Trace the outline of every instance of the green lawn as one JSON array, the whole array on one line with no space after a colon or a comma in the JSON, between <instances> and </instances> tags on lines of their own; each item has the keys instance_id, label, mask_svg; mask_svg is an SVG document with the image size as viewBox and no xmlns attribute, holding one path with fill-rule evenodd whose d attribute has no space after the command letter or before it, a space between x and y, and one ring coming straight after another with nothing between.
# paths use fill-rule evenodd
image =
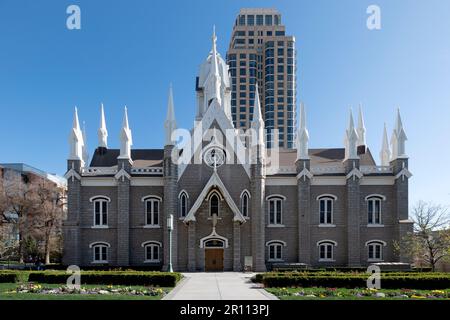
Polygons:
<instances>
[{"instance_id":1,"label":"green lawn","mask_svg":"<svg viewBox=\"0 0 450 320\"><path fill-rule=\"evenodd\" d=\"M416 290L394 289L371 290L365 289L326 288L319 288L315 287L313 288L266 288L267 291L273 294L282 300L382 300L450 300L450 289L442 290ZM377 292L385 295L385 297L376 297Z\"/></svg>"},{"instance_id":2,"label":"green lawn","mask_svg":"<svg viewBox=\"0 0 450 320\"><path fill-rule=\"evenodd\" d=\"M16 288L18 288L20 284L16 283L0 283L0 300L158 300L162 299L163 295L150 296L144 295L110 294L52 294L30 293L16 293ZM124 288L130 288L130 290L144 290L149 288L138 286L114 286L115 289ZM110 287L99 285L82 285L82 288L89 289L97 288L110 289ZM55 284L39 284L44 288L56 288L61 287L61 285ZM164 292L168 293L172 288L161 288Z\"/></svg>"}]
</instances>

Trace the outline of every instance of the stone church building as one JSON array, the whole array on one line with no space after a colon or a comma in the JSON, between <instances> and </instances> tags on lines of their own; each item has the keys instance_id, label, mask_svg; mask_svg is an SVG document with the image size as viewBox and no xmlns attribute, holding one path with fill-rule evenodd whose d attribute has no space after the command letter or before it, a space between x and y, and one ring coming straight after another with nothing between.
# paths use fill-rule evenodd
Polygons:
<instances>
[{"instance_id":1,"label":"stone church building","mask_svg":"<svg viewBox=\"0 0 450 320\"><path fill-rule=\"evenodd\" d=\"M366 145L364 121L361 108L357 125L351 112L343 148L313 149L308 148L309 137L304 105L300 109L300 123L296 136L296 149L266 149L266 135L257 86L255 86L254 110L250 128L244 132L234 128L231 113L231 84L227 65L216 49L216 38L214 33L211 52L200 68L196 86L197 108L193 130L177 130L172 93L170 89L165 128L165 144L163 149L132 149L132 136L126 109L120 136L120 150L108 148L106 121L102 105L97 147L89 165L84 134L81 130L76 109L70 139L70 155L68 159L68 215L64 223L64 264L83 266L129 266L168 270L170 261L175 271L241 271L245 268L257 271L267 270L275 263L302 263L312 266L365 266L374 262L397 262L406 260L402 253L394 250L394 242L412 230L412 223L408 218L408 158L405 152L406 137L399 112L389 145L385 127L381 154L381 165L377 165L370 150ZM173 230L169 233L168 224L173 216Z\"/></svg>"}]
</instances>

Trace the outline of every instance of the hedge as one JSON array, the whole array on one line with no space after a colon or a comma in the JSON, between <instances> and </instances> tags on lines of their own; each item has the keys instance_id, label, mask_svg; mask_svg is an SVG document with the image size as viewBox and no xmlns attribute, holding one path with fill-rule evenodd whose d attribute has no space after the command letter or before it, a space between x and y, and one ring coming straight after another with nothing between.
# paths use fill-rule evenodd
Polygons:
<instances>
[{"instance_id":1,"label":"hedge","mask_svg":"<svg viewBox=\"0 0 450 320\"><path fill-rule=\"evenodd\" d=\"M16 273L6 272L0 272L0 283L15 283L17 280L17 275Z\"/></svg>"},{"instance_id":2,"label":"hedge","mask_svg":"<svg viewBox=\"0 0 450 320\"><path fill-rule=\"evenodd\" d=\"M177 273L151 272L132 272L128 271L120 272L90 271L81 271L81 284L122 285L158 286L163 287L174 287L181 278L181 274ZM65 284L69 276L69 275L64 272L46 271L41 272L31 272L29 275L28 281L33 282L53 284Z\"/></svg>"},{"instance_id":3,"label":"hedge","mask_svg":"<svg viewBox=\"0 0 450 320\"><path fill-rule=\"evenodd\" d=\"M349 274L335 273L324 273L267 273L257 278L263 283L265 287L328 287L351 288L363 288L367 286L367 280L370 274L360 273ZM450 288L450 274L439 273L429 274L407 273L387 273L381 275L381 287L385 289L422 289L426 290L441 289L446 289Z\"/></svg>"}]
</instances>

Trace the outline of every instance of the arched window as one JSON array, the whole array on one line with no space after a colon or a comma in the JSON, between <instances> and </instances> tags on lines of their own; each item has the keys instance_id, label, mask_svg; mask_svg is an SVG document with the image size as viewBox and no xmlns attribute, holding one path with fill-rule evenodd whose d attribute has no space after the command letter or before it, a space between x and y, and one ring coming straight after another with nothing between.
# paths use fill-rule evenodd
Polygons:
<instances>
[{"instance_id":1,"label":"arched window","mask_svg":"<svg viewBox=\"0 0 450 320\"><path fill-rule=\"evenodd\" d=\"M97 196L90 198L90 202L94 203L93 204L93 210L94 214L93 221L93 225L96 227L107 227L108 225L108 203L111 201L109 197L103 196Z\"/></svg>"},{"instance_id":2,"label":"arched window","mask_svg":"<svg viewBox=\"0 0 450 320\"><path fill-rule=\"evenodd\" d=\"M210 205L210 216L213 216L215 213L218 217L219 215L219 197L217 193L212 193L209 199Z\"/></svg>"},{"instance_id":3,"label":"arched window","mask_svg":"<svg viewBox=\"0 0 450 320\"><path fill-rule=\"evenodd\" d=\"M249 193L245 190L244 190L241 195L241 212L244 217L249 217Z\"/></svg>"},{"instance_id":4,"label":"arched window","mask_svg":"<svg viewBox=\"0 0 450 320\"><path fill-rule=\"evenodd\" d=\"M368 249L367 254L368 252L368 261L382 261L383 259L383 246L385 246L386 242L379 240L374 240L366 242L366 245Z\"/></svg>"},{"instance_id":5,"label":"arched window","mask_svg":"<svg viewBox=\"0 0 450 320\"><path fill-rule=\"evenodd\" d=\"M319 223L322 225L328 225L333 224L333 222L334 216L333 218L334 213L333 208L334 210L334 202L337 198L335 196L331 195L323 195L318 197L319 203Z\"/></svg>"},{"instance_id":6,"label":"arched window","mask_svg":"<svg viewBox=\"0 0 450 320\"><path fill-rule=\"evenodd\" d=\"M282 214L283 206L282 204L285 199L285 197L277 195L273 195L275 196L270 196L267 198L268 202L269 220L269 225L282 225Z\"/></svg>"},{"instance_id":7,"label":"arched window","mask_svg":"<svg viewBox=\"0 0 450 320\"><path fill-rule=\"evenodd\" d=\"M382 200L384 200L383 196L373 195L374 196L366 197L367 204L368 224L371 225L381 225L382 223L381 210L381 206Z\"/></svg>"},{"instance_id":8,"label":"arched window","mask_svg":"<svg viewBox=\"0 0 450 320\"><path fill-rule=\"evenodd\" d=\"M109 243L103 242L98 242L90 244L90 248L94 249L93 250L93 263L108 263L108 248L110 247Z\"/></svg>"},{"instance_id":9,"label":"arched window","mask_svg":"<svg viewBox=\"0 0 450 320\"><path fill-rule=\"evenodd\" d=\"M338 244L334 241L330 240L324 240L319 242L318 241L319 255L319 261L334 261L334 247Z\"/></svg>"},{"instance_id":10,"label":"arched window","mask_svg":"<svg viewBox=\"0 0 450 320\"><path fill-rule=\"evenodd\" d=\"M287 244L283 241L274 240L266 242L266 246L268 247L268 261L283 261L283 247Z\"/></svg>"},{"instance_id":11,"label":"arched window","mask_svg":"<svg viewBox=\"0 0 450 320\"><path fill-rule=\"evenodd\" d=\"M179 211L180 217L184 217L187 215L188 209L188 197L186 192L184 191L182 191L179 196Z\"/></svg>"},{"instance_id":12,"label":"arched window","mask_svg":"<svg viewBox=\"0 0 450 320\"><path fill-rule=\"evenodd\" d=\"M143 248L144 246L145 262L155 263L159 263L161 258L160 252L161 244L160 242L154 241L149 241L142 244Z\"/></svg>"},{"instance_id":13,"label":"arched window","mask_svg":"<svg viewBox=\"0 0 450 320\"><path fill-rule=\"evenodd\" d=\"M148 226L155 227L159 226L160 216L160 210L161 198L156 196L147 196L141 199L144 203L145 207L145 225Z\"/></svg>"}]
</instances>

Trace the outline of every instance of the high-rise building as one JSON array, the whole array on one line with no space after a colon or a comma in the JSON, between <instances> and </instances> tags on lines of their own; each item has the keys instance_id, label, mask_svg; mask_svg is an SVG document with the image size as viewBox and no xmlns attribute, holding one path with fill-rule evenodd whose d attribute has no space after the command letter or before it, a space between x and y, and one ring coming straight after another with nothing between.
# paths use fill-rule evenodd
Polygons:
<instances>
[{"instance_id":1,"label":"high-rise building","mask_svg":"<svg viewBox=\"0 0 450 320\"><path fill-rule=\"evenodd\" d=\"M267 132L267 147L273 147L277 139L279 147L290 148L294 147L296 127L296 60L295 37L286 35L286 28L281 22L281 15L276 9L256 8L254 9L241 9L234 25L231 40L227 54L227 62L230 68L230 74L232 82L232 90L231 111L235 127L245 129L249 128L254 113L255 85L258 84L262 111ZM278 139L274 133L278 128Z\"/></svg>"}]
</instances>

